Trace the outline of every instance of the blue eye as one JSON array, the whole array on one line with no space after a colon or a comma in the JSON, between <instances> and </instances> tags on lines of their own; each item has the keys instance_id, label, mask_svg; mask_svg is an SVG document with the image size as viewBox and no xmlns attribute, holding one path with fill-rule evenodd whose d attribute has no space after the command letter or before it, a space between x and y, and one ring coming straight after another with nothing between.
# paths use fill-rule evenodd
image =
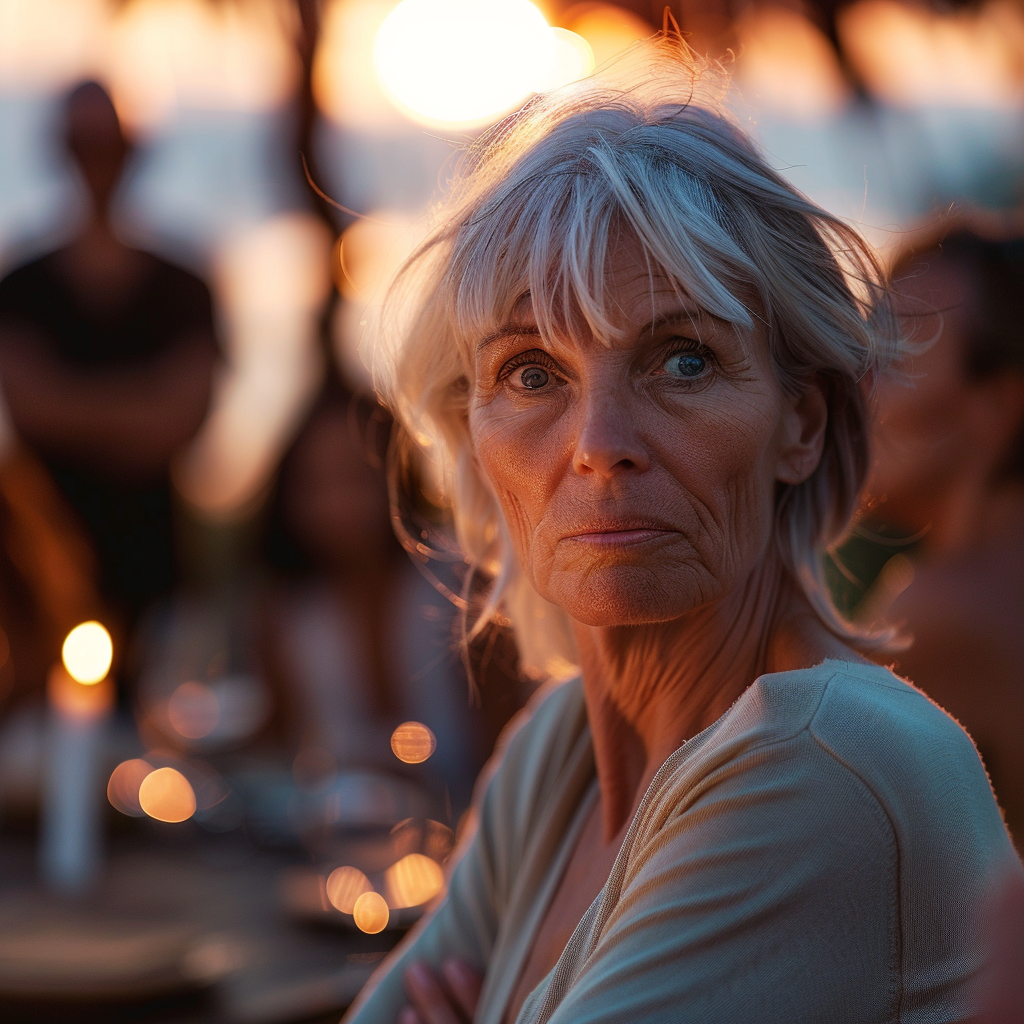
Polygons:
<instances>
[{"instance_id":1,"label":"blue eye","mask_svg":"<svg viewBox=\"0 0 1024 1024\"><path fill-rule=\"evenodd\" d=\"M520 376L520 380L523 386L529 389L540 389L547 385L550 379L549 374L546 370L538 366L529 366L524 369Z\"/></svg>"},{"instance_id":2,"label":"blue eye","mask_svg":"<svg viewBox=\"0 0 1024 1024\"><path fill-rule=\"evenodd\" d=\"M707 369L707 359L698 352L689 351L675 354L670 357L664 365L664 369L667 374L677 377L691 379L701 376Z\"/></svg>"}]
</instances>

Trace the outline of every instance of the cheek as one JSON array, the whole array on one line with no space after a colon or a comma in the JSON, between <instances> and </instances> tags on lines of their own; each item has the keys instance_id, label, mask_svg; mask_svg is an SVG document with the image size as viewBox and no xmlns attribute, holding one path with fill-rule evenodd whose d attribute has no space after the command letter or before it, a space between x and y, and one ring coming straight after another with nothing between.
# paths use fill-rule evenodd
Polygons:
<instances>
[{"instance_id":1,"label":"cheek","mask_svg":"<svg viewBox=\"0 0 1024 1024\"><path fill-rule=\"evenodd\" d=\"M556 486L555 476L563 447L550 429L550 417L507 410L497 401L471 408L469 424L476 458L498 501L520 560L528 565L535 532L549 504Z\"/></svg>"},{"instance_id":2,"label":"cheek","mask_svg":"<svg viewBox=\"0 0 1024 1024\"><path fill-rule=\"evenodd\" d=\"M776 435L779 425L778 411L767 402L739 401L733 405L693 419L688 429L678 433L680 440L669 446L664 457L669 470L711 528L708 533L733 550L762 539L771 522L775 490L775 474L778 461Z\"/></svg>"}]
</instances>

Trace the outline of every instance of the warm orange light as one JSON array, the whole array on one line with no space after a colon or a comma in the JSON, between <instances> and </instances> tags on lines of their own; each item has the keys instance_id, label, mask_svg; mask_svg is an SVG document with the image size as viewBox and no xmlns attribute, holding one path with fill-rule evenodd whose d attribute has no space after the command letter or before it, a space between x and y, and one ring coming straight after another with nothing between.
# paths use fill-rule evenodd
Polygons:
<instances>
[{"instance_id":1,"label":"warm orange light","mask_svg":"<svg viewBox=\"0 0 1024 1024\"><path fill-rule=\"evenodd\" d=\"M216 727L220 718L220 706L216 695L210 687L197 681L188 681L178 686L169 699L167 707L167 716L171 725L179 735L187 739L200 739L210 735Z\"/></svg>"},{"instance_id":2,"label":"warm orange light","mask_svg":"<svg viewBox=\"0 0 1024 1024\"><path fill-rule=\"evenodd\" d=\"M119 764L111 774L107 788L108 801L120 812L131 817L141 817L145 814L139 802L139 790L144 779L153 771L153 767L143 759L130 759Z\"/></svg>"},{"instance_id":3,"label":"warm orange light","mask_svg":"<svg viewBox=\"0 0 1024 1024\"><path fill-rule=\"evenodd\" d=\"M138 798L141 809L151 817L164 822L181 822L191 817L196 809L196 799L192 787L184 775L172 767L163 767L155 770L146 776L140 784Z\"/></svg>"},{"instance_id":4,"label":"warm orange light","mask_svg":"<svg viewBox=\"0 0 1024 1024\"><path fill-rule=\"evenodd\" d=\"M773 109L794 117L811 119L833 115L848 101L848 90L832 45L821 31L798 11L777 7L752 8L738 20L739 54L737 62L737 78L744 98L760 107Z\"/></svg>"},{"instance_id":5,"label":"warm orange light","mask_svg":"<svg viewBox=\"0 0 1024 1024\"><path fill-rule=\"evenodd\" d=\"M332 241L325 227L310 214L290 213L262 220L258 225L236 233L219 249L215 269L232 363L203 427L174 468L176 486L184 498L206 517L229 520L251 514L274 471L304 405L320 382L322 355L317 347L317 333L322 303L331 288L329 257Z\"/></svg>"},{"instance_id":6,"label":"warm orange light","mask_svg":"<svg viewBox=\"0 0 1024 1024\"><path fill-rule=\"evenodd\" d=\"M354 904L353 913L355 923L360 930L369 934L375 934L381 931L387 926L390 917L388 906L384 898L375 892L371 891L360 895Z\"/></svg>"},{"instance_id":7,"label":"warm orange light","mask_svg":"<svg viewBox=\"0 0 1024 1024\"><path fill-rule=\"evenodd\" d=\"M385 93L373 70L373 41L383 20L390 12L389 5L378 0L324 0L319 38L312 73L312 88L319 108L337 123L352 126L377 134L401 129L404 119Z\"/></svg>"},{"instance_id":8,"label":"warm orange light","mask_svg":"<svg viewBox=\"0 0 1024 1024\"><path fill-rule=\"evenodd\" d=\"M419 722L409 721L398 726L394 731L391 737L391 747L396 757L403 762L412 764L424 762L430 757L436 748L436 740L434 735L428 727Z\"/></svg>"},{"instance_id":9,"label":"warm orange light","mask_svg":"<svg viewBox=\"0 0 1024 1024\"><path fill-rule=\"evenodd\" d=\"M545 89L555 89L579 80L591 74L595 66L595 58L593 50L588 41L575 32L562 28L552 28L555 45L553 63L547 79L543 84Z\"/></svg>"},{"instance_id":10,"label":"warm orange light","mask_svg":"<svg viewBox=\"0 0 1024 1024\"><path fill-rule=\"evenodd\" d=\"M296 80L297 61L275 3L213 4L195 0L136 0L120 5L108 29L105 64L119 107L128 122L135 128L150 128L171 117L178 108L262 111L277 108L287 101Z\"/></svg>"},{"instance_id":11,"label":"warm orange light","mask_svg":"<svg viewBox=\"0 0 1024 1024\"><path fill-rule=\"evenodd\" d=\"M331 872L326 881L326 893L331 904L338 910L347 914L353 914L355 906L360 897L367 893L372 892L372 886L365 874L354 867L348 866L342 866Z\"/></svg>"},{"instance_id":12,"label":"warm orange light","mask_svg":"<svg viewBox=\"0 0 1024 1024\"><path fill-rule=\"evenodd\" d=\"M954 11L937 11L926 5L914 5L888 0L861 0L843 8L838 17L838 30L847 56L873 93L889 103L907 105L947 105L959 107L991 107L1018 106L1024 98L1024 85L1019 56L1024 40L1024 20L1019 5L995 1Z\"/></svg>"},{"instance_id":13,"label":"warm orange light","mask_svg":"<svg viewBox=\"0 0 1024 1024\"><path fill-rule=\"evenodd\" d=\"M97 49L102 43L103 30L109 14L109 4L103 0L0 0L0 78L5 92L12 88L62 87L92 72Z\"/></svg>"},{"instance_id":14,"label":"warm orange light","mask_svg":"<svg viewBox=\"0 0 1024 1024\"><path fill-rule=\"evenodd\" d=\"M653 31L653 27L636 15L614 4L597 2L579 5L579 11L566 26L585 39L590 46L597 67L612 59L637 41L649 37Z\"/></svg>"},{"instance_id":15,"label":"warm orange light","mask_svg":"<svg viewBox=\"0 0 1024 1024\"><path fill-rule=\"evenodd\" d=\"M59 713L80 721L84 721L104 716L112 709L115 701L114 687L108 676L96 684L85 684L77 682L60 663L52 667L47 680L47 693L50 706Z\"/></svg>"},{"instance_id":16,"label":"warm orange light","mask_svg":"<svg viewBox=\"0 0 1024 1024\"><path fill-rule=\"evenodd\" d=\"M525 100L532 92L545 88L555 60L556 41L539 9L527 0L402 0L381 23L372 48L375 71L384 88L400 108L415 119L435 124L468 126L488 123Z\"/></svg>"},{"instance_id":17,"label":"warm orange light","mask_svg":"<svg viewBox=\"0 0 1024 1024\"><path fill-rule=\"evenodd\" d=\"M444 887L444 878L442 868L428 856L417 853L411 853L402 858L385 872L385 891L389 908L396 909L418 906L433 898Z\"/></svg>"},{"instance_id":18,"label":"warm orange light","mask_svg":"<svg viewBox=\"0 0 1024 1024\"><path fill-rule=\"evenodd\" d=\"M65 640L62 649L62 660L67 671L74 680L81 684L92 685L98 683L106 677L112 663L113 649L111 638L105 627L97 621L89 621L80 624L70 631Z\"/></svg>"}]
</instances>

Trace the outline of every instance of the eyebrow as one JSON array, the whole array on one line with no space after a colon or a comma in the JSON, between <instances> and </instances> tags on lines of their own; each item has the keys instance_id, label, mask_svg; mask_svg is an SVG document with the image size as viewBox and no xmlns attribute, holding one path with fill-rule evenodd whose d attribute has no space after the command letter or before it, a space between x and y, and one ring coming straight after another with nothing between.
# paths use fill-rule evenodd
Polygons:
<instances>
[{"instance_id":1,"label":"eyebrow","mask_svg":"<svg viewBox=\"0 0 1024 1024\"><path fill-rule=\"evenodd\" d=\"M699 321L708 321L713 325L721 323L717 318L697 307L679 307L657 315L638 332L638 337L652 334L659 328L680 323L684 323L695 326ZM541 332L537 326L511 320L484 337L477 345L476 350L478 354L497 340L511 336L521 336L540 337Z\"/></svg>"},{"instance_id":2,"label":"eyebrow","mask_svg":"<svg viewBox=\"0 0 1024 1024\"><path fill-rule=\"evenodd\" d=\"M477 345L478 354L495 341L508 336L520 335L540 337L540 329L535 325L513 322L508 322L493 332L484 337Z\"/></svg>"},{"instance_id":3,"label":"eyebrow","mask_svg":"<svg viewBox=\"0 0 1024 1024\"><path fill-rule=\"evenodd\" d=\"M680 307L657 315L640 330L639 335L651 334L659 328L680 323L686 323L695 327L700 321L709 320L713 323L717 319L706 313L698 307Z\"/></svg>"}]
</instances>

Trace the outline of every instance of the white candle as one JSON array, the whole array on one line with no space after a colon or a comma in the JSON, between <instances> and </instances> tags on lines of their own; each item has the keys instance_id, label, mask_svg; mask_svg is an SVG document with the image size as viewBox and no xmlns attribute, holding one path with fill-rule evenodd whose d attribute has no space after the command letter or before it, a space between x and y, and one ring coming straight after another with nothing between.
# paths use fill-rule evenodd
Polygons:
<instances>
[{"instance_id":1,"label":"white candle","mask_svg":"<svg viewBox=\"0 0 1024 1024\"><path fill-rule=\"evenodd\" d=\"M73 630L64 645L64 665L54 665L48 680L48 719L41 844L41 867L44 880L53 887L68 892L82 891L95 879L101 860L101 822L104 781L100 773L104 733L114 702L114 685L107 675L111 659L110 637L98 623L88 623Z\"/></svg>"}]
</instances>

